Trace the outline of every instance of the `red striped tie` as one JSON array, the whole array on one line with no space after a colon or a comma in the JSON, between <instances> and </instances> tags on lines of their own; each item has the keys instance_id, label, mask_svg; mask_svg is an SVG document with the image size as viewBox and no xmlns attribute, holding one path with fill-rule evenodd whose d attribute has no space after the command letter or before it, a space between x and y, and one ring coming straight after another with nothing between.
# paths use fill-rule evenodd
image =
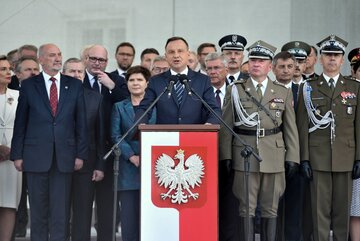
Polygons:
<instances>
[{"instance_id":1,"label":"red striped tie","mask_svg":"<svg viewBox=\"0 0 360 241\"><path fill-rule=\"evenodd\" d=\"M56 78L52 77L50 79L52 82L50 89L50 104L53 116L55 116L57 108L58 100L58 95L56 83L55 84Z\"/></svg>"}]
</instances>

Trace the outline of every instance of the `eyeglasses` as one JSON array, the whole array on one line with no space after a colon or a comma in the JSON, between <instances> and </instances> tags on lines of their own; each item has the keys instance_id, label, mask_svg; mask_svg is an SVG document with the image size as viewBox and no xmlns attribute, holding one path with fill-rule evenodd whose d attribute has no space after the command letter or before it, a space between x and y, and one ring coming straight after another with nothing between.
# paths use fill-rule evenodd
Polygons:
<instances>
[{"instance_id":1,"label":"eyeglasses","mask_svg":"<svg viewBox=\"0 0 360 241\"><path fill-rule=\"evenodd\" d=\"M101 58L92 57L88 57L88 60L92 63L96 63L98 60L99 64L103 64L107 62L107 59Z\"/></svg>"},{"instance_id":2,"label":"eyeglasses","mask_svg":"<svg viewBox=\"0 0 360 241\"><path fill-rule=\"evenodd\" d=\"M219 71L223 69L223 67L221 66L215 66L213 67L207 67L206 70L207 71L209 72L214 70L215 71Z\"/></svg>"},{"instance_id":3,"label":"eyeglasses","mask_svg":"<svg viewBox=\"0 0 360 241\"><path fill-rule=\"evenodd\" d=\"M169 70L169 67L162 67L164 68L160 67L155 67L151 70L155 73L161 73L165 72Z\"/></svg>"}]
</instances>

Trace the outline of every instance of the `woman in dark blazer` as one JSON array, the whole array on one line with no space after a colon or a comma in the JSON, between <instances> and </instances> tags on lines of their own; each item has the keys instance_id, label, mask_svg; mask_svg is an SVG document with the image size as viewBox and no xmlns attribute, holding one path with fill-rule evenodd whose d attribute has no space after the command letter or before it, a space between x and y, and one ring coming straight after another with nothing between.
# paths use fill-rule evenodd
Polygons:
<instances>
[{"instance_id":1,"label":"woman in dark blazer","mask_svg":"<svg viewBox=\"0 0 360 241\"><path fill-rule=\"evenodd\" d=\"M124 241L139 241L139 230L140 222L139 217L140 195L140 157L139 150L140 152L139 141L134 137L135 133L134 129L119 145L121 153L119 164L118 194L121 207L120 216L122 239ZM130 94L129 98L115 104L113 108L111 119L111 137L113 142L116 143L121 139L123 134L134 124L135 112L144 96L148 81L151 75L148 69L141 66L133 66L127 72L126 81ZM156 114L154 110L148 124L155 123L155 118Z\"/></svg>"}]
</instances>

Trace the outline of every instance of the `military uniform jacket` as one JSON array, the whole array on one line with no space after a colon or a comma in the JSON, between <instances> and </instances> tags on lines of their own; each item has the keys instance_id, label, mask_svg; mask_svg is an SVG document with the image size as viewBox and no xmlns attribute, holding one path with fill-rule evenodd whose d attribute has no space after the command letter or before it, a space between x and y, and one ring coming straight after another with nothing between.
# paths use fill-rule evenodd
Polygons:
<instances>
[{"instance_id":1,"label":"military uniform jacket","mask_svg":"<svg viewBox=\"0 0 360 241\"><path fill-rule=\"evenodd\" d=\"M283 131L276 134L260 137L257 145L256 136L243 135L239 134L242 139L256 150L262 159L260 164L252 155L250 159L250 172L274 173L283 172L285 160L299 163L299 157L298 136L293 105L293 98L291 90L279 83L274 82L269 79L261 104L270 111L271 115L276 119L277 125L283 127ZM277 127L273 120L262 110L258 110L260 109L245 92L249 92L249 94L257 98L257 94L254 86L250 78L248 79L235 82L236 87L238 91L240 100L247 113L259 112L261 124L261 128L270 129ZM244 171L244 160L240 153L244 146L235 138L234 138L228 130L222 126L219 135L220 149L219 147L220 160L233 159L233 169ZM227 87L225 98L225 103L223 109L223 119L230 127L235 128L234 123L237 119L233 102L232 93L233 84ZM257 126L251 127L247 127L242 125L237 128L256 130Z\"/></svg>"},{"instance_id":2,"label":"military uniform jacket","mask_svg":"<svg viewBox=\"0 0 360 241\"><path fill-rule=\"evenodd\" d=\"M317 112L323 115L330 110L333 112L335 121L335 138L332 145L331 140L330 127L323 129L318 129L309 134L309 127L313 127L309 120L304 100L303 89L304 85L301 85L299 93L297 116L297 122L299 133L301 156L301 160L309 160L313 170L338 172L351 171L355 160L360 160L360 147L355 143L360 143L360 128L355 128L360 126L360 95L360 83L355 80L340 75L333 94L332 94L327 82L322 75L319 78L311 79L306 82L312 87L311 98L312 102Z\"/></svg>"}]
</instances>

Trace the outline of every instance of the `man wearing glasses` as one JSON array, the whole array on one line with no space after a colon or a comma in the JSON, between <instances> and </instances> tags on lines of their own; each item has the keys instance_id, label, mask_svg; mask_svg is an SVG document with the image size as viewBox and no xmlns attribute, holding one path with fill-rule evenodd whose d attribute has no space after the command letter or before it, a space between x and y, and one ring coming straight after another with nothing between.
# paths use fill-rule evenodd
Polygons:
<instances>
[{"instance_id":1,"label":"man wearing glasses","mask_svg":"<svg viewBox=\"0 0 360 241\"><path fill-rule=\"evenodd\" d=\"M108 54L106 49L100 45L93 45L88 51L87 61L85 62L86 68L86 72L83 84L84 88L88 88L100 93L103 98L103 113L105 140L105 150L109 150L111 147L110 130L108 129L110 126L110 118L113 104L124 99L129 95L125 83L118 79L111 79L105 71L108 61ZM107 160L104 169L104 179L96 184L96 192L97 215L98 219L97 226L97 230L98 240L111 240L113 231L112 229L113 201L113 192L112 187L113 183L112 164L112 160Z\"/></svg>"}]
</instances>

